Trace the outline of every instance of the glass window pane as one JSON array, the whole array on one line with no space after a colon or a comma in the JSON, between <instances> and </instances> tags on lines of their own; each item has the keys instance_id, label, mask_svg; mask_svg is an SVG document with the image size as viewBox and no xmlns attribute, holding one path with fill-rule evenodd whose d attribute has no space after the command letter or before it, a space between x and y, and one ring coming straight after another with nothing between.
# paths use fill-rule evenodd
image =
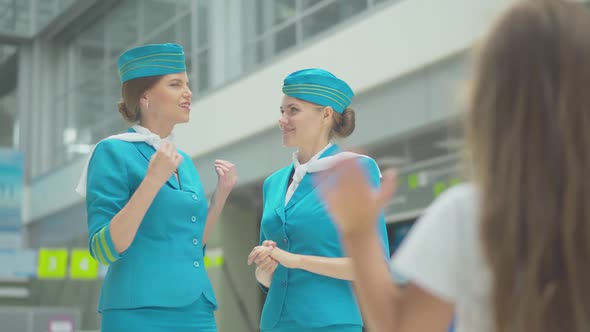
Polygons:
<instances>
[{"instance_id":1,"label":"glass window pane","mask_svg":"<svg viewBox=\"0 0 590 332\"><path fill-rule=\"evenodd\" d=\"M0 30L5 31L14 31L15 28L16 8L8 4L3 7L2 14L2 20L0 20Z\"/></svg>"},{"instance_id":2,"label":"glass window pane","mask_svg":"<svg viewBox=\"0 0 590 332\"><path fill-rule=\"evenodd\" d=\"M78 127L82 128L90 126L94 124L102 122L104 115L104 92L102 76L97 77L99 78L94 77L89 80L79 87L77 97L78 101L78 105L77 109L80 110L78 123ZM92 143L97 141L92 141L90 142L82 142L85 143ZM93 137L94 139L98 137Z\"/></svg>"},{"instance_id":3,"label":"glass window pane","mask_svg":"<svg viewBox=\"0 0 590 332\"><path fill-rule=\"evenodd\" d=\"M15 55L17 51L17 47L12 45L0 45L0 63L6 63L4 62Z\"/></svg>"},{"instance_id":4,"label":"glass window pane","mask_svg":"<svg viewBox=\"0 0 590 332\"><path fill-rule=\"evenodd\" d=\"M330 28L339 23L346 20L367 9L367 1L363 0L338 0L314 12L303 19L303 38L305 39L325 31Z\"/></svg>"},{"instance_id":5,"label":"glass window pane","mask_svg":"<svg viewBox=\"0 0 590 332\"><path fill-rule=\"evenodd\" d=\"M76 1L74 0L60 0L58 6L60 11L63 11L73 4Z\"/></svg>"},{"instance_id":6,"label":"glass window pane","mask_svg":"<svg viewBox=\"0 0 590 332\"><path fill-rule=\"evenodd\" d=\"M192 56L190 52L187 52L187 49L185 49L185 60L187 71L187 75L189 76L189 80L191 85L191 90L192 88L193 82L197 82L195 81L194 80L194 70L192 62Z\"/></svg>"},{"instance_id":7,"label":"glass window pane","mask_svg":"<svg viewBox=\"0 0 590 332\"><path fill-rule=\"evenodd\" d=\"M121 53L134 45L138 39L137 16L137 0L124 0L109 15L107 29L110 43L111 53L111 57L117 58Z\"/></svg>"},{"instance_id":8,"label":"glass window pane","mask_svg":"<svg viewBox=\"0 0 590 332\"><path fill-rule=\"evenodd\" d=\"M150 40L146 43L180 43L180 40L176 37L175 30L175 26L170 26L156 35L149 39Z\"/></svg>"},{"instance_id":9,"label":"glass window pane","mask_svg":"<svg viewBox=\"0 0 590 332\"><path fill-rule=\"evenodd\" d=\"M183 46L185 53L185 55L189 53L192 49L191 22L191 15L187 15L179 20L176 26L176 30L177 40L179 44Z\"/></svg>"},{"instance_id":10,"label":"glass window pane","mask_svg":"<svg viewBox=\"0 0 590 332\"><path fill-rule=\"evenodd\" d=\"M37 27L36 25L37 30L40 30L52 20L56 15L57 4L55 0L45 0L43 1L37 1L36 5L37 5L36 9L37 13L36 21Z\"/></svg>"},{"instance_id":11,"label":"glass window pane","mask_svg":"<svg viewBox=\"0 0 590 332\"><path fill-rule=\"evenodd\" d=\"M198 67L197 71L198 81L198 91L201 92L206 91L210 86L210 74L209 70L210 66L210 54L208 49L207 49L198 54Z\"/></svg>"},{"instance_id":12,"label":"glass window pane","mask_svg":"<svg viewBox=\"0 0 590 332\"><path fill-rule=\"evenodd\" d=\"M265 32L265 28L264 21L265 23L264 14L265 3L268 7L269 0L258 0L256 3L256 8L255 15L252 15L252 17L256 17L254 21L256 28L256 36L258 36Z\"/></svg>"},{"instance_id":13,"label":"glass window pane","mask_svg":"<svg viewBox=\"0 0 590 332\"><path fill-rule=\"evenodd\" d=\"M97 45L93 42L87 42L79 41L79 47L78 56L79 56L77 72L81 80L88 77L92 74L96 74L96 72L101 70L104 66L104 55L103 44L101 43Z\"/></svg>"},{"instance_id":14,"label":"glass window pane","mask_svg":"<svg viewBox=\"0 0 590 332\"><path fill-rule=\"evenodd\" d=\"M210 10L209 2L202 0L198 2L197 23L197 35L198 35L197 39L198 45L195 46L199 49L201 49L208 46L209 40L209 36L210 22L209 18Z\"/></svg>"},{"instance_id":15,"label":"glass window pane","mask_svg":"<svg viewBox=\"0 0 590 332\"><path fill-rule=\"evenodd\" d=\"M93 23L82 31L74 45L76 49L75 73L77 74L77 78L82 80L91 75L104 68L105 58L105 23L104 19L101 19ZM67 53L64 52L63 58L67 60Z\"/></svg>"},{"instance_id":16,"label":"glass window pane","mask_svg":"<svg viewBox=\"0 0 590 332\"><path fill-rule=\"evenodd\" d=\"M101 19L93 23L87 27L81 32L80 36L80 40L91 42L100 43L104 43L105 37L105 20Z\"/></svg>"},{"instance_id":17,"label":"glass window pane","mask_svg":"<svg viewBox=\"0 0 590 332\"><path fill-rule=\"evenodd\" d=\"M52 156L53 158L52 163L54 166L58 166L63 165L66 161L66 156L64 144L64 127L66 126L66 122L65 115L67 111L67 100L64 95L64 98L57 99L53 107L55 116L51 118L53 122L52 127L52 139L53 143L52 149L53 151Z\"/></svg>"},{"instance_id":18,"label":"glass window pane","mask_svg":"<svg viewBox=\"0 0 590 332\"><path fill-rule=\"evenodd\" d=\"M280 24L294 16L296 12L295 0L274 0L274 24L276 25Z\"/></svg>"},{"instance_id":19,"label":"glass window pane","mask_svg":"<svg viewBox=\"0 0 590 332\"><path fill-rule=\"evenodd\" d=\"M142 0L144 22L142 24L144 33L144 37L151 35L152 32L171 20L171 19L175 17L176 9L174 5L169 2L164 1L150 0Z\"/></svg>"},{"instance_id":20,"label":"glass window pane","mask_svg":"<svg viewBox=\"0 0 590 332\"><path fill-rule=\"evenodd\" d=\"M263 61L263 47L262 42L256 41L246 45L243 50L243 65L246 70L250 69Z\"/></svg>"},{"instance_id":21,"label":"glass window pane","mask_svg":"<svg viewBox=\"0 0 590 332\"><path fill-rule=\"evenodd\" d=\"M120 113L116 112L115 114L110 115L104 119L102 127L103 127L102 131L104 136L102 138L112 135L124 132L126 132L127 128L132 126L124 120L120 114Z\"/></svg>"},{"instance_id":22,"label":"glass window pane","mask_svg":"<svg viewBox=\"0 0 590 332\"><path fill-rule=\"evenodd\" d=\"M296 41L296 31L295 24L292 24L278 31L275 35L275 54L278 53L295 45Z\"/></svg>"},{"instance_id":23,"label":"glass window pane","mask_svg":"<svg viewBox=\"0 0 590 332\"><path fill-rule=\"evenodd\" d=\"M17 116L14 110L16 109L16 89L15 89L0 97L0 147L5 147L12 148L15 142L13 141L14 135L14 129Z\"/></svg>"},{"instance_id":24,"label":"glass window pane","mask_svg":"<svg viewBox=\"0 0 590 332\"><path fill-rule=\"evenodd\" d=\"M257 44L256 63L258 64L262 63L274 55L275 51L274 43L275 41L275 34L270 34L259 40L255 43Z\"/></svg>"},{"instance_id":25,"label":"glass window pane","mask_svg":"<svg viewBox=\"0 0 590 332\"><path fill-rule=\"evenodd\" d=\"M115 112L117 112L117 104L121 97L121 87L120 78L118 72L118 68L116 64L114 64L108 67L108 74L107 85L108 83L107 92L108 92L107 99L107 110L109 113L111 109Z\"/></svg>"},{"instance_id":26,"label":"glass window pane","mask_svg":"<svg viewBox=\"0 0 590 332\"><path fill-rule=\"evenodd\" d=\"M191 0L173 0L173 3L175 3L177 7L176 9L177 13L182 13L186 12L190 10L190 6Z\"/></svg>"},{"instance_id":27,"label":"glass window pane","mask_svg":"<svg viewBox=\"0 0 590 332\"><path fill-rule=\"evenodd\" d=\"M90 139L92 143L90 144L93 144L99 141L108 136L108 134L106 128L102 126L92 126L87 130L90 134ZM76 153L77 151L79 149L76 149Z\"/></svg>"},{"instance_id":28,"label":"glass window pane","mask_svg":"<svg viewBox=\"0 0 590 332\"><path fill-rule=\"evenodd\" d=\"M0 30L22 34L28 34L32 32L30 31L31 15L29 1L10 1L0 5L2 9L0 12Z\"/></svg>"},{"instance_id":29,"label":"glass window pane","mask_svg":"<svg viewBox=\"0 0 590 332\"><path fill-rule=\"evenodd\" d=\"M271 42L267 39L262 39L264 40L259 40L256 44L256 56L255 60L257 64L263 63L265 59L269 57L267 54L269 53L265 51L268 49L268 44Z\"/></svg>"},{"instance_id":30,"label":"glass window pane","mask_svg":"<svg viewBox=\"0 0 590 332\"><path fill-rule=\"evenodd\" d=\"M302 6L304 10L317 5L321 3L331 1L335 1L333 0L303 0L302 2ZM362 0L355 0L358 1L364 1ZM338 0L336 1L340 1L342 0Z\"/></svg>"},{"instance_id":31,"label":"glass window pane","mask_svg":"<svg viewBox=\"0 0 590 332\"><path fill-rule=\"evenodd\" d=\"M62 48L57 51L58 55L56 59L56 65L54 68L54 76L55 78L53 86L55 90L55 95L60 98L64 97L68 90L68 80L69 70L67 54L65 49Z\"/></svg>"}]
</instances>

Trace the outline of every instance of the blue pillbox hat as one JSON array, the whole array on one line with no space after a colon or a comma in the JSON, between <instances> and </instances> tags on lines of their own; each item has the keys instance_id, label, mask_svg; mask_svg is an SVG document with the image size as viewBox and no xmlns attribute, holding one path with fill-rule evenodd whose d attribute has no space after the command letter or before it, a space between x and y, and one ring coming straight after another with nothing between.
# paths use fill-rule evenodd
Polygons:
<instances>
[{"instance_id":1,"label":"blue pillbox hat","mask_svg":"<svg viewBox=\"0 0 590 332\"><path fill-rule=\"evenodd\" d=\"M348 84L331 73L322 69L311 68L298 71L292 73L285 78L282 90L284 94L305 101L323 106L329 106L339 113L343 113L345 109L349 106L354 95L353 91Z\"/></svg>"},{"instance_id":2,"label":"blue pillbox hat","mask_svg":"<svg viewBox=\"0 0 590 332\"><path fill-rule=\"evenodd\" d=\"M186 67L184 53L182 46L176 44L166 43L164 44L149 44L130 49L121 54L118 60L118 65L119 75L122 83L132 79L143 77L157 76L175 73L186 72Z\"/></svg>"}]
</instances>

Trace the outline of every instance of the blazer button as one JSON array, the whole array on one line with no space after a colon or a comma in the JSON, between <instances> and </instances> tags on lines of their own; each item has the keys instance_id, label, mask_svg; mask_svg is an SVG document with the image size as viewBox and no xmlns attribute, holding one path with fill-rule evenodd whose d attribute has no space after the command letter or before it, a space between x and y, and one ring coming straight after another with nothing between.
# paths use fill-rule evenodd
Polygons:
<instances>
[{"instance_id":1,"label":"blazer button","mask_svg":"<svg viewBox=\"0 0 590 332\"><path fill-rule=\"evenodd\" d=\"M200 265L198 261L194 261L194 266L195 268L199 268Z\"/></svg>"},{"instance_id":2,"label":"blazer button","mask_svg":"<svg viewBox=\"0 0 590 332\"><path fill-rule=\"evenodd\" d=\"M286 288L287 284L287 282L285 279L282 283L283 288Z\"/></svg>"},{"instance_id":3,"label":"blazer button","mask_svg":"<svg viewBox=\"0 0 590 332\"><path fill-rule=\"evenodd\" d=\"M286 238L284 238L283 241L286 245L288 243L288 239Z\"/></svg>"},{"instance_id":4,"label":"blazer button","mask_svg":"<svg viewBox=\"0 0 590 332\"><path fill-rule=\"evenodd\" d=\"M198 200L198 196L195 194L192 195L193 200Z\"/></svg>"},{"instance_id":5,"label":"blazer button","mask_svg":"<svg viewBox=\"0 0 590 332\"><path fill-rule=\"evenodd\" d=\"M196 216L192 216L191 218L191 222L194 222L192 223L196 222L197 219Z\"/></svg>"},{"instance_id":6,"label":"blazer button","mask_svg":"<svg viewBox=\"0 0 590 332\"><path fill-rule=\"evenodd\" d=\"M193 239L193 245L195 245L195 247L198 243L198 241L195 237L195 239Z\"/></svg>"}]
</instances>

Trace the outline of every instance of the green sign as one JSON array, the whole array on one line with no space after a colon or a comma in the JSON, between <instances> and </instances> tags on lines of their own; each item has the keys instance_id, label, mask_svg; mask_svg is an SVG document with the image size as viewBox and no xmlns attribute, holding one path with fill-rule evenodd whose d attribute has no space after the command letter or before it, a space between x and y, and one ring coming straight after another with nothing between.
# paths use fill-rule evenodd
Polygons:
<instances>
[{"instance_id":1,"label":"green sign","mask_svg":"<svg viewBox=\"0 0 590 332\"><path fill-rule=\"evenodd\" d=\"M418 174L414 173L408 175L408 188L411 189L415 189L419 187L419 181Z\"/></svg>"},{"instance_id":2,"label":"green sign","mask_svg":"<svg viewBox=\"0 0 590 332\"><path fill-rule=\"evenodd\" d=\"M66 277L67 267L67 263L68 251L65 249L43 249L43 248L39 250L38 263L37 275L38 279L62 279Z\"/></svg>"},{"instance_id":3,"label":"green sign","mask_svg":"<svg viewBox=\"0 0 590 332\"><path fill-rule=\"evenodd\" d=\"M457 164L459 159L455 156L449 155L448 157L435 159L427 161L399 170L398 175L398 186L395 194L391 202L386 208L385 214L389 220L400 220L405 218L409 218L414 214L418 214L431 204L434 199L451 187L461 182Z\"/></svg>"},{"instance_id":4,"label":"green sign","mask_svg":"<svg viewBox=\"0 0 590 332\"><path fill-rule=\"evenodd\" d=\"M446 181L439 181L435 183L433 189L433 196L436 197L437 197L448 188Z\"/></svg>"},{"instance_id":5,"label":"green sign","mask_svg":"<svg viewBox=\"0 0 590 332\"><path fill-rule=\"evenodd\" d=\"M99 268L98 263L90 254L88 250L80 249L75 249L71 252L70 275L70 279L96 279L98 276L98 270Z\"/></svg>"}]
</instances>

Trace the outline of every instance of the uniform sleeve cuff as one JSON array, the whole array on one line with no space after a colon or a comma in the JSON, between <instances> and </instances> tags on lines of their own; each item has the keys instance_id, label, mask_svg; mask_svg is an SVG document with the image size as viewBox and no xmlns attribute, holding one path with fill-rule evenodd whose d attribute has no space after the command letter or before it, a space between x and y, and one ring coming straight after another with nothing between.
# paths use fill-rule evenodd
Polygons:
<instances>
[{"instance_id":1,"label":"uniform sleeve cuff","mask_svg":"<svg viewBox=\"0 0 590 332\"><path fill-rule=\"evenodd\" d=\"M259 282L257 282L257 283L259 287L263 293L268 294L269 288L266 287Z\"/></svg>"},{"instance_id":2,"label":"uniform sleeve cuff","mask_svg":"<svg viewBox=\"0 0 590 332\"><path fill-rule=\"evenodd\" d=\"M104 265L109 265L113 263L123 256L117 252L114 246L110 233L108 224L101 229L93 235L91 242L91 250L94 254L95 259L100 263Z\"/></svg>"}]
</instances>

